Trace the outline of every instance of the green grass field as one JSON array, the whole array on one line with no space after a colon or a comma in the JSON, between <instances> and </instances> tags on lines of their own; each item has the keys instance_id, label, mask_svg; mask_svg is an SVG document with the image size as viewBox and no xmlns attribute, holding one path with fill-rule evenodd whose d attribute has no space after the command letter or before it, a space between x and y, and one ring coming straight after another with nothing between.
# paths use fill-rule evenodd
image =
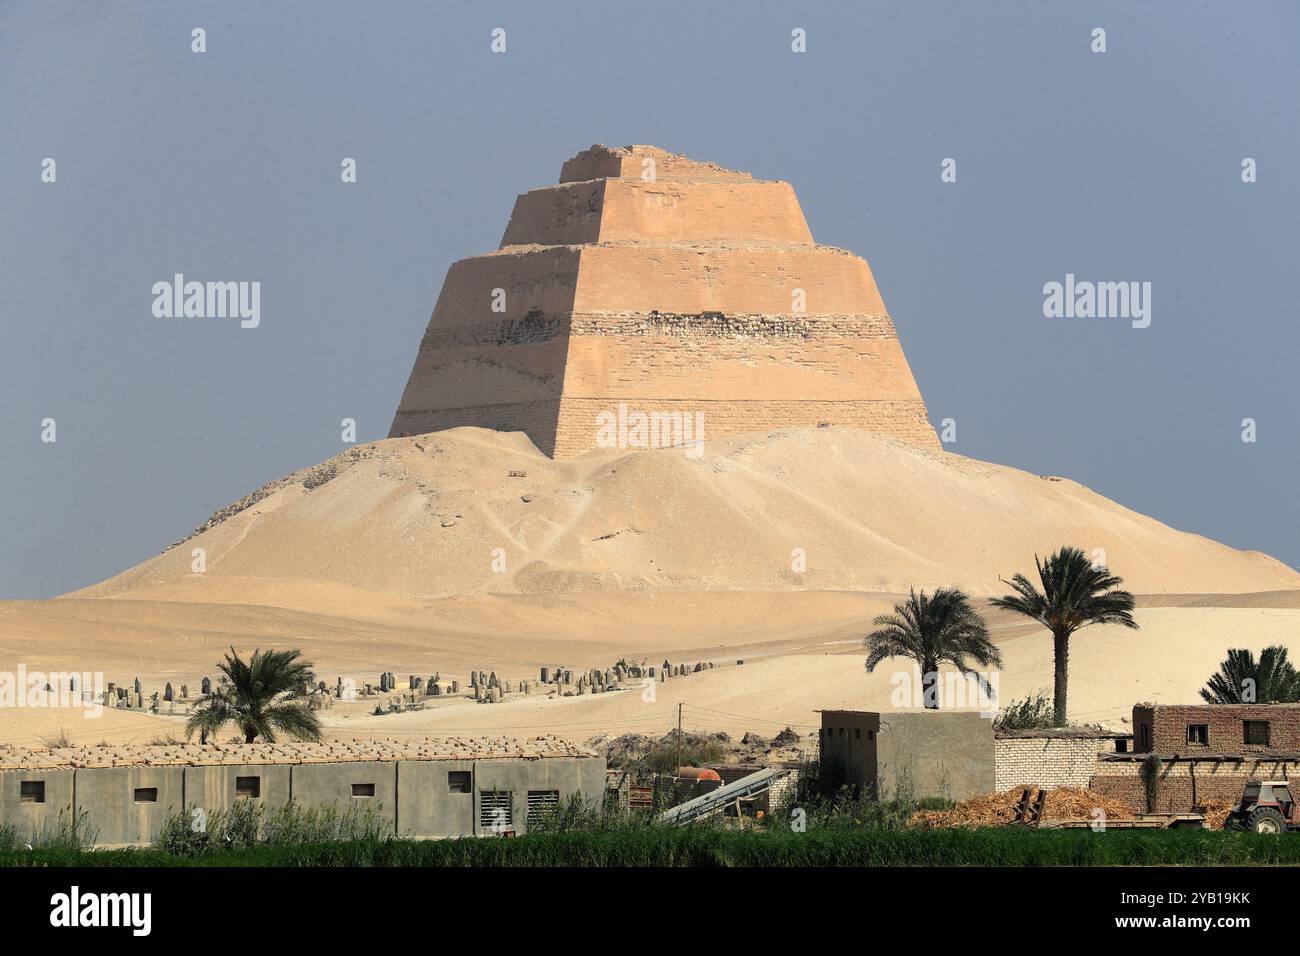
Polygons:
<instances>
[{"instance_id":1,"label":"green grass field","mask_svg":"<svg viewBox=\"0 0 1300 956\"><path fill-rule=\"evenodd\" d=\"M693 866L715 867L854 866L1026 866L1273 865L1300 864L1300 837L1197 831L1037 831L1022 829L862 831L830 830L804 832L690 829L592 833L576 832L528 835L512 839L465 839L434 841L366 839L296 845L254 845L235 850L218 849L195 856L174 855L158 848L87 851L64 847L0 852L0 866L260 866L319 867L408 866L435 867L554 866L648 867Z\"/></svg>"}]
</instances>

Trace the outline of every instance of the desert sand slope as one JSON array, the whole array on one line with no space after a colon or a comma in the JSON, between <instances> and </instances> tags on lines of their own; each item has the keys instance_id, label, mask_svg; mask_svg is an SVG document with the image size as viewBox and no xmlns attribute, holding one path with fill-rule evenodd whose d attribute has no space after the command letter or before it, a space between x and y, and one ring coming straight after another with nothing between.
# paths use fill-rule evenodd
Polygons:
<instances>
[{"instance_id":1,"label":"desert sand slope","mask_svg":"<svg viewBox=\"0 0 1300 956\"><path fill-rule=\"evenodd\" d=\"M370 716L368 701L324 711L329 737L552 732L579 741L597 733L665 734L675 724L677 703L683 703L683 726L691 730L770 735L787 725L806 733L818 724L818 709L894 709L893 692L908 663L892 659L867 675L860 640L866 620L830 625L823 634L802 634L788 640L710 647L670 654L674 660L715 658L719 668L657 685L651 697L638 687L619 693L565 698L512 695L504 704L482 707L460 697L416 713ZM1072 640L1070 698L1072 720L1124 728L1135 702L1191 703L1230 646L1255 650L1279 642L1300 658L1300 607L1276 607L1138 607L1139 631L1110 627L1085 628ZM533 640L508 632L495 635L494 643L446 634L426 648L378 627L345 639L344 631L316 631L300 641L324 677L349 674L368 681L385 665L465 677L455 662L468 656L510 679L536 676L529 659L562 660L580 667L605 664L619 656L616 648L684 640L695 626L706 626L700 606L634 604L646 595L581 595L539 614L545 629ZM257 615L229 620L225 632L184 631L184 618L199 611L198 605L127 601L36 601L45 609L62 606L87 616L78 631L73 617L61 629L48 620L37 644L26 630L20 636L23 652L7 642L0 649L6 669L17 656L35 667L105 670L109 680L125 681L138 672L152 686L164 680L197 682L229 638L249 648L268 636L249 631ZM184 736L182 720L136 712L21 708L8 710L0 722L0 742L34 746L62 732L81 742L153 740ZM993 613L988 619L1006 662L997 687L1002 703L1052 686L1052 643L1047 633ZM786 618L751 594L749 615L726 595L709 596L702 608L721 602L721 619L765 623L773 635L793 625L799 613L816 618L816 603L827 594L780 595L781 601L809 601ZM600 613L617 622L642 620L642 628L611 627L607 642L584 648L552 635L562 615ZM158 630L142 636L106 627L113 605L125 615L174 613L171 629L165 616L151 617ZM6 634L19 616L34 619L22 602L10 602L0 628ZM274 617L262 624L269 630L294 627L294 621ZM220 622L228 607L209 605L208 625ZM610 601L597 612L583 611L590 601ZM827 614L842 613L848 607L832 601ZM298 625L319 629L321 622L299 618ZM619 618L618 607L636 609ZM100 641L104 628L113 640Z\"/></svg>"},{"instance_id":2,"label":"desert sand slope","mask_svg":"<svg viewBox=\"0 0 1300 956\"><path fill-rule=\"evenodd\" d=\"M579 698L514 697L502 706L480 707L457 697L419 713L372 717L363 703L327 712L331 735L547 730L579 739L597 732L665 732L679 701L692 728L771 733L785 725L809 729L820 707L889 708L895 661L867 676L862 667L862 637L909 586L963 585L978 595L1004 592L997 578L1032 568L1033 555L1067 543L1098 549L1138 596L1139 631L1092 628L1072 643L1071 718L1118 722L1137 700L1191 701L1229 648L1284 643L1300 656L1300 575L1264 554L1237 551L1134 513L1070 481L1044 478L847 429L812 428L711 442L698 460L677 451L597 452L565 461L549 461L521 435L467 429L373 443L271 483L219 513L181 545L102 584L53 601L0 601L0 670L103 672L106 680L197 685L227 648L299 647L325 680L374 681L383 669L466 680L470 669L488 668L511 680L535 678L540 666L605 667L619 659L716 660L720 668L661 686L650 701L638 691ZM0 723L0 740L32 744L64 730L79 739L152 739L181 734L177 719L114 711L108 721L46 708L12 709ZM1052 685L1051 641L1031 621L983 608L1007 663L999 678L1003 701ZM195 547L206 552L206 572L190 570ZM795 570L796 548L806 554L807 570Z\"/></svg>"},{"instance_id":3,"label":"desert sand slope","mask_svg":"<svg viewBox=\"0 0 1300 956\"><path fill-rule=\"evenodd\" d=\"M245 603L238 590L252 586L260 603L275 604L276 581L297 594L301 580L419 600L476 593L551 594L597 591L823 590L905 592L909 586L962 585L978 595L1003 591L998 578L1032 566L1033 555L1067 543L1104 551L1107 563L1138 593L1236 593L1300 588L1300 574L1264 554L1236 550L1132 512L1072 481L1038 476L845 428L796 429L710 442L697 460L675 450L592 453L565 461L549 461L522 435L466 428L367 444L265 486L217 515L185 543L75 597L143 596ZM191 571L193 548L206 551L206 574Z\"/></svg>"}]
</instances>

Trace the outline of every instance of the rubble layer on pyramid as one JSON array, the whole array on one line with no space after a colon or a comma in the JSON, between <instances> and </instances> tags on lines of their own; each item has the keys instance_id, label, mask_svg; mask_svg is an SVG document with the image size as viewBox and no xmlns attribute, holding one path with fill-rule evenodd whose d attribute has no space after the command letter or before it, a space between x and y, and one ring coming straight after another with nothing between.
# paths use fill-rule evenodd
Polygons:
<instances>
[{"instance_id":1,"label":"rubble layer on pyramid","mask_svg":"<svg viewBox=\"0 0 1300 956\"><path fill-rule=\"evenodd\" d=\"M847 252L815 244L790 184L755 180L748 175L642 146L613 149L597 145L565 163L560 183L519 195L499 250L453 263L447 275L389 434L395 438L465 425L524 432L547 455L566 457L596 447L600 417L630 411L700 416L705 440L773 428L826 424L861 428L938 448L923 402L867 262Z\"/></svg>"}]
</instances>

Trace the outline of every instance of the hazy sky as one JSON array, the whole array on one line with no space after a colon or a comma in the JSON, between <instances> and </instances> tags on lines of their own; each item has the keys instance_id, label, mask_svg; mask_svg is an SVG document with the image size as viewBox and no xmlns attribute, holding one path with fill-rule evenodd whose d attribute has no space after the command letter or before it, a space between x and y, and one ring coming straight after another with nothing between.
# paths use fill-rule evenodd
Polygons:
<instances>
[{"instance_id":1,"label":"hazy sky","mask_svg":"<svg viewBox=\"0 0 1300 956\"><path fill-rule=\"evenodd\" d=\"M1300 280L1298 276L1300 3L816 3L440 3L0 2L0 597L48 596L98 581L151 556L257 485L340 452L340 419L355 417L360 442L385 437L448 264L498 245L516 194L557 180L563 160L593 143L649 143L794 184L815 237L869 259L934 420L956 419L958 453L1066 477L1174 526L1300 564ZM243 330L236 319L155 319L151 287L179 272L193 279L261 282L261 325ZM1151 282L1151 323L1044 317L1043 286L1070 273L1082 280ZM358 183L340 182L342 158L358 160ZM490 51L492 28L506 29L507 53ZM206 29L207 53L191 52L192 28ZM793 28L807 30L807 53L790 51ZM956 159L957 182L941 183L940 162ZM1258 182L1242 183L1243 158L1256 160ZM1242 419L1257 421L1257 442L1242 442ZM1095 27L1106 29L1106 53L1090 51ZM57 421L57 442L41 442L44 418ZM46 157L56 160L56 183L41 182Z\"/></svg>"}]
</instances>

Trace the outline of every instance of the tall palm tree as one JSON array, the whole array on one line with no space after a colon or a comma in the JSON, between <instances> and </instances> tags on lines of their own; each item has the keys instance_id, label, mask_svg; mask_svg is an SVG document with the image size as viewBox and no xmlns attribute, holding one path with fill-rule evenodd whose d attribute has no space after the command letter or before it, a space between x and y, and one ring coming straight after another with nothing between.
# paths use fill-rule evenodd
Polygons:
<instances>
[{"instance_id":1,"label":"tall palm tree","mask_svg":"<svg viewBox=\"0 0 1300 956\"><path fill-rule=\"evenodd\" d=\"M1211 704L1261 703L1270 702L1286 703L1300 701L1300 673L1289 663L1287 648L1281 644L1264 648L1257 663L1252 652L1247 649L1229 649L1227 657L1200 692L1202 699Z\"/></svg>"},{"instance_id":2,"label":"tall palm tree","mask_svg":"<svg viewBox=\"0 0 1300 956\"><path fill-rule=\"evenodd\" d=\"M919 665L922 676L923 704L928 709L938 709L938 669L941 663L950 663L964 675L974 674L967 661L972 660L983 667L1002 665L1000 653L988 638L988 631L981 618L971 607L967 595L958 589L940 588L930 596L912 590L908 601L896 605L892 615L880 615L872 622L879 627L864 639L869 652L864 665L870 673L883 660L894 657L908 657ZM985 692L991 694L991 684L979 675L974 675Z\"/></svg>"},{"instance_id":3,"label":"tall palm tree","mask_svg":"<svg viewBox=\"0 0 1300 956\"><path fill-rule=\"evenodd\" d=\"M1035 562L1042 587L1041 591L1022 574L1016 574L1008 584L1016 593L991 600L992 605L1018 612L1044 625L1054 636L1054 721L1057 726L1065 726L1067 717L1069 640L1076 631L1091 624L1118 624L1135 629L1139 627L1132 617L1134 602L1132 594L1118 588L1123 579L1113 575L1105 568L1095 566L1079 548L1064 547L1041 562L1035 554Z\"/></svg>"},{"instance_id":4,"label":"tall palm tree","mask_svg":"<svg viewBox=\"0 0 1300 956\"><path fill-rule=\"evenodd\" d=\"M226 723L233 721L244 735L247 744L259 737L268 742L275 742L277 731L296 739L319 740L322 734L319 719L308 706L306 694L315 679L310 664L299 660L300 650L255 652L249 661L242 660L233 648L218 667L223 676L211 693L201 698L186 724L187 740L197 730L204 739L219 732Z\"/></svg>"}]
</instances>

